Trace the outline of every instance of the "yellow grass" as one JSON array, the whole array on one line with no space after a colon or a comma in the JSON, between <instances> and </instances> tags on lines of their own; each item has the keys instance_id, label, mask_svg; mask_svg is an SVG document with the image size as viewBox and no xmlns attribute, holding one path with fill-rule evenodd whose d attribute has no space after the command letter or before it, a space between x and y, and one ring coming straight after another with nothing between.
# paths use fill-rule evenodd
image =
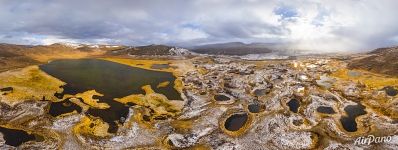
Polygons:
<instances>
[{"instance_id":1,"label":"yellow grass","mask_svg":"<svg viewBox=\"0 0 398 150\"><path fill-rule=\"evenodd\" d=\"M103 96L103 94L99 93L94 90L90 90L82 93L79 93L75 95L66 95L65 94L64 99L71 98L80 98L84 101L83 102L94 108L101 109L106 109L110 107L107 103L98 103L99 100L98 99L94 99L93 96Z\"/></svg>"},{"instance_id":2,"label":"yellow grass","mask_svg":"<svg viewBox=\"0 0 398 150\"><path fill-rule=\"evenodd\" d=\"M358 72L362 75L354 77L348 75L348 69L340 69L332 74L332 76L345 80L353 81L354 82L358 82L366 85L368 88L373 89L380 89L386 86L393 86L397 87L398 85L398 78L393 77L389 77L384 75L372 73L366 71L360 70L352 70Z\"/></svg>"},{"instance_id":3,"label":"yellow grass","mask_svg":"<svg viewBox=\"0 0 398 150\"><path fill-rule=\"evenodd\" d=\"M131 95L121 98L116 98L115 100L122 103L127 104L125 103L131 102L136 104L142 106L148 107L155 111L155 116L152 117L164 115L170 116L174 116L181 111L182 107L183 106L182 101L171 101L167 99L167 97L162 94L156 93L153 91L150 85L147 85L142 87L146 94L145 95L141 94L135 94Z\"/></svg>"},{"instance_id":4,"label":"yellow grass","mask_svg":"<svg viewBox=\"0 0 398 150\"><path fill-rule=\"evenodd\" d=\"M166 82L162 82L157 85L157 88L167 87L170 83L169 81L164 81Z\"/></svg>"},{"instance_id":5,"label":"yellow grass","mask_svg":"<svg viewBox=\"0 0 398 150\"><path fill-rule=\"evenodd\" d=\"M0 97L1 101L6 102L10 104L14 104L21 101L30 100L42 100L44 96L48 100L52 100L56 101L58 99L54 95L54 93L62 91L60 86L65 84L65 83L45 73L38 68L38 66L30 66L25 68L21 69L4 72L0 74L0 88L11 87L13 88L13 91L5 95L4 96L1 92Z\"/></svg>"},{"instance_id":6,"label":"yellow grass","mask_svg":"<svg viewBox=\"0 0 398 150\"><path fill-rule=\"evenodd\" d=\"M170 67L169 68L165 68L160 70L161 69L154 69L150 67L155 64L169 64L170 62L171 61L161 60L138 60L134 59L116 58L101 58L101 59L118 63L128 65L130 66L144 69L157 71L172 72L174 71L174 69Z\"/></svg>"},{"instance_id":7,"label":"yellow grass","mask_svg":"<svg viewBox=\"0 0 398 150\"><path fill-rule=\"evenodd\" d=\"M177 130L182 131L188 131L192 129L193 125L193 121L191 120L175 120L171 122L171 126Z\"/></svg>"},{"instance_id":8,"label":"yellow grass","mask_svg":"<svg viewBox=\"0 0 398 150\"><path fill-rule=\"evenodd\" d=\"M87 117L83 117L85 118L82 118L81 122L76 125L73 129L73 132L76 134L86 134L93 135L99 137L104 137L110 135L107 131L109 127L109 125L101 120L102 119L94 119Z\"/></svg>"}]
</instances>

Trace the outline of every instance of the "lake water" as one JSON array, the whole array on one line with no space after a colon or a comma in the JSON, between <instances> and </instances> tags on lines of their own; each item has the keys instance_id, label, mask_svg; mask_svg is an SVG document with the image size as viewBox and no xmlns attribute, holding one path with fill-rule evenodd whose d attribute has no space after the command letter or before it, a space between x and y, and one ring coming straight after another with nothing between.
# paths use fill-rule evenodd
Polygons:
<instances>
[{"instance_id":1,"label":"lake water","mask_svg":"<svg viewBox=\"0 0 398 150\"><path fill-rule=\"evenodd\" d=\"M225 129L229 130L230 131L237 131L245 125L248 119L248 114L246 113L237 113L239 114L234 114L229 117L225 122Z\"/></svg>"},{"instance_id":2,"label":"lake water","mask_svg":"<svg viewBox=\"0 0 398 150\"><path fill-rule=\"evenodd\" d=\"M70 101L68 100L70 99L66 99L66 100L59 102L55 102L51 103L49 111L49 114L55 117L63 114L68 113L75 111L77 111L79 114L82 110L82 108L78 105Z\"/></svg>"},{"instance_id":3,"label":"lake water","mask_svg":"<svg viewBox=\"0 0 398 150\"><path fill-rule=\"evenodd\" d=\"M125 105L114 100L114 98L121 98L133 94L145 94L145 92L140 88L145 85L151 85L151 86L155 92L163 94L170 100L181 100L180 94L174 87L175 78L172 73L148 70L134 67L104 60L94 59L79 59L75 60L61 60L53 61L47 64L41 65L40 69L52 76L63 81L68 84L63 86L64 92L55 94L58 97L62 97L63 94L69 94L73 95L94 89L105 96L95 98L99 98L99 102L104 102L110 105L111 107L107 109L98 109L90 108L87 112L89 115L101 118L110 125L109 132L117 132L117 123L122 123L128 114L129 106ZM66 105L55 103L54 102L53 109L64 109ZM158 83L168 81L171 83L165 87L161 87L157 88Z\"/></svg>"}]
</instances>

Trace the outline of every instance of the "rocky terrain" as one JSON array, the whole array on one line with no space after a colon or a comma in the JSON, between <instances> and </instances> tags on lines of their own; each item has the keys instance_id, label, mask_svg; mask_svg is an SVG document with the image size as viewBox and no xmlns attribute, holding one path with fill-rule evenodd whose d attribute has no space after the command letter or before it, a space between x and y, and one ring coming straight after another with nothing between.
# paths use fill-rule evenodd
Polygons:
<instances>
[{"instance_id":1,"label":"rocky terrain","mask_svg":"<svg viewBox=\"0 0 398 150\"><path fill-rule=\"evenodd\" d=\"M8 68L0 74L0 127L24 131L29 135L40 137L25 141L17 145L11 145L5 133L0 140L1 148L6 149L229 149L330 149L398 149L398 78L382 74L377 74L375 70L353 67L352 62L374 56L390 58L386 51L376 52L372 56L349 60L333 56L307 56L277 60L265 60L251 61L224 56L198 55L171 47L154 45L145 47L84 48L74 45L52 45L62 52L55 56L49 54L46 58L56 59L71 58L66 53L75 52L82 54L80 58L96 58L140 68L173 73L176 79L174 88L180 93L181 101L170 101L161 93L157 93L148 86L143 86L144 94L135 94L114 99L128 106L128 116L121 118L122 123L117 123L118 129L113 133L108 132L109 125L100 118L88 115L87 110L97 105L99 93L93 94L89 92L67 95L70 99L59 98L56 94L63 91L64 82L45 73L32 63L21 65L22 69ZM39 63L49 59L35 55L34 51L23 54L21 49L27 49L16 45L15 49L3 48L1 54L5 57L21 57ZM66 102L61 105L66 108L71 106L82 108L55 117L49 114L52 103ZM355 139L370 135L381 137L390 136L391 140L376 144L355 144ZM164 60L154 59L156 55L172 56L185 54L194 55L188 58ZM40 52L49 53L47 49L40 46L33 48ZM148 59L138 60L136 55L149 55ZM154 64L168 65L166 68L153 68ZM166 86L171 83L163 82L158 87ZM2 61L8 62L8 58ZM387 71L382 73L391 74Z\"/></svg>"},{"instance_id":2,"label":"rocky terrain","mask_svg":"<svg viewBox=\"0 0 398 150\"><path fill-rule=\"evenodd\" d=\"M270 53L273 51L271 47L272 47L272 44L259 43L255 43L247 44L239 42L233 42L229 43L226 43L212 44L197 46L192 48L192 51L199 53L205 54L226 55L239 55L237 56L252 54L259 54Z\"/></svg>"}]
</instances>

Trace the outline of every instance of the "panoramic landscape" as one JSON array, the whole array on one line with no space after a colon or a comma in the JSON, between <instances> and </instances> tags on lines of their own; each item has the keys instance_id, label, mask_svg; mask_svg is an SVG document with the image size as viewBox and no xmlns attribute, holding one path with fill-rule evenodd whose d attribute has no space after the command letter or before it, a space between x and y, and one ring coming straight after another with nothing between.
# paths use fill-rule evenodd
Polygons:
<instances>
[{"instance_id":1,"label":"panoramic landscape","mask_svg":"<svg viewBox=\"0 0 398 150\"><path fill-rule=\"evenodd\" d=\"M247 0L219 1L202 0L188 1L177 0L167 1L96 1L92 0L76 1L15 1L0 1L0 69L0 149L130 149L251 150L300 150L304 149L351 150L398 150L398 28L398 20L395 16L398 3L392 0L370 1L347 0L318 2L309 0L285 2L276 0L266 1Z\"/></svg>"}]
</instances>

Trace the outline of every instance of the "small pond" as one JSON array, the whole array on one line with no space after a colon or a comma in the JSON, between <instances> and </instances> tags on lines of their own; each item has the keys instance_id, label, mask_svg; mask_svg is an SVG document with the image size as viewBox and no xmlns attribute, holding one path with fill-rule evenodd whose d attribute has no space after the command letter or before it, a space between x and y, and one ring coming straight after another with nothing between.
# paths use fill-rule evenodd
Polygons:
<instances>
[{"instance_id":1,"label":"small pond","mask_svg":"<svg viewBox=\"0 0 398 150\"><path fill-rule=\"evenodd\" d=\"M11 87L4 87L6 88L1 88L0 91L3 92L8 92L13 91L13 88Z\"/></svg>"},{"instance_id":2,"label":"small pond","mask_svg":"<svg viewBox=\"0 0 398 150\"><path fill-rule=\"evenodd\" d=\"M226 129L230 131L237 131L243 127L246 123L248 120L248 114L246 113L237 113L232 115L228 118L227 119L224 124L225 128Z\"/></svg>"},{"instance_id":3,"label":"small pond","mask_svg":"<svg viewBox=\"0 0 398 150\"><path fill-rule=\"evenodd\" d=\"M26 142L31 141L39 141L42 137L38 135L30 134L25 131L21 130L5 128L4 127L0 127L0 131L3 135L4 141L5 139L5 144L10 145L16 147Z\"/></svg>"},{"instance_id":4,"label":"small pond","mask_svg":"<svg viewBox=\"0 0 398 150\"><path fill-rule=\"evenodd\" d=\"M254 95L258 97L266 95L266 89L257 89L254 91Z\"/></svg>"},{"instance_id":5,"label":"small pond","mask_svg":"<svg viewBox=\"0 0 398 150\"><path fill-rule=\"evenodd\" d=\"M227 101L231 99L227 96L222 94L218 94L214 96L214 99L217 101Z\"/></svg>"},{"instance_id":6,"label":"small pond","mask_svg":"<svg viewBox=\"0 0 398 150\"><path fill-rule=\"evenodd\" d=\"M295 99L291 99L287 104L290 110L291 111L295 113L297 113L300 106L300 104L299 100Z\"/></svg>"},{"instance_id":7,"label":"small pond","mask_svg":"<svg viewBox=\"0 0 398 150\"><path fill-rule=\"evenodd\" d=\"M252 113L259 113L261 110L261 105L257 103L253 103L248 105L248 110Z\"/></svg>"},{"instance_id":8,"label":"small pond","mask_svg":"<svg viewBox=\"0 0 398 150\"><path fill-rule=\"evenodd\" d=\"M317 108L317 112L327 114L335 114L336 113L332 107L321 106Z\"/></svg>"},{"instance_id":9,"label":"small pond","mask_svg":"<svg viewBox=\"0 0 398 150\"><path fill-rule=\"evenodd\" d=\"M361 73L356 71L351 70L350 69L347 73L348 76L353 77L358 77L362 75Z\"/></svg>"},{"instance_id":10,"label":"small pond","mask_svg":"<svg viewBox=\"0 0 398 150\"><path fill-rule=\"evenodd\" d=\"M170 65L168 64L153 64L151 67L151 69L166 69L170 68Z\"/></svg>"},{"instance_id":11,"label":"small pond","mask_svg":"<svg viewBox=\"0 0 398 150\"><path fill-rule=\"evenodd\" d=\"M384 87L383 89L386 93L388 96L396 96L398 94L398 90L391 86L386 86L388 87Z\"/></svg>"},{"instance_id":12,"label":"small pond","mask_svg":"<svg viewBox=\"0 0 398 150\"><path fill-rule=\"evenodd\" d=\"M361 105L363 104L358 103L358 105L349 105L344 108L344 109L348 116L342 116L340 119L342 125L345 130L349 132L353 132L357 131L357 124L355 120L358 116L364 115L368 112L365 111L365 106Z\"/></svg>"}]
</instances>

